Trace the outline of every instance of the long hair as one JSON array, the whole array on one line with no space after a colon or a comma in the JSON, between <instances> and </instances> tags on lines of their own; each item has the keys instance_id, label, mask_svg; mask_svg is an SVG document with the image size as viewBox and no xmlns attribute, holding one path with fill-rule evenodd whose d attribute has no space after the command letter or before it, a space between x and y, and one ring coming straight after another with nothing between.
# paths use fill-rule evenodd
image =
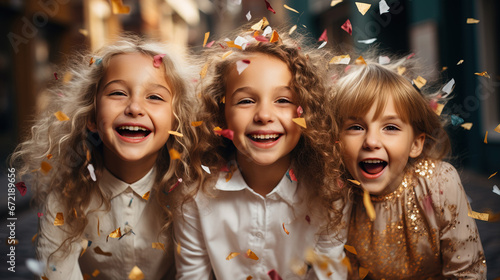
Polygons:
<instances>
[{"instance_id":1,"label":"long hair","mask_svg":"<svg viewBox=\"0 0 500 280\"><path fill-rule=\"evenodd\" d=\"M200 112L197 120L203 122L198 128L198 141L191 151L192 174L197 186L190 195L185 196L187 200L198 191L208 192L215 185L221 166L230 160L236 149L232 141L214 134L214 127L226 128L224 100L228 73L238 60L244 59L251 55L264 54L279 59L286 64L292 75L290 87L297 97L296 104L302 106L307 127L302 129L300 140L292 152L292 163L298 182L306 186L309 203L317 205L318 200L323 207L329 228L334 229L339 222L342 216L337 203L341 197L336 178L339 178L339 152L333 148L331 137L331 130L336 130L336 125L326 113L327 79L327 62L331 55L329 51L313 49L304 44L305 38L298 35L294 39L284 31L274 31L264 35L265 28L270 28L265 25L253 29L250 25L244 26L234 33L226 35L234 39L238 36L247 41L240 47L235 47L233 42L228 42L223 39L215 41L212 47L205 50L200 57L202 78L197 91L202 103ZM211 175L202 170L201 164L211 169ZM271 38L277 38L275 34L279 34L279 40L271 42Z\"/></svg>"},{"instance_id":2,"label":"long hair","mask_svg":"<svg viewBox=\"0 0 500 280\"><path fill-rule=\"evenodd\" d=\"M152 64L154 55L165 54L162 61L166 80L173 90L172 106L174 117L174 129L185 136L181 138L171 135L166 144L159 152L156 163L156 176L151 198L155 197L165 211L162 216L165 225L163 230L169 230L172 218L171 210L167 206L172 200L172 194L168 195L170 187L176 183L179 178L187 176L188 170L187 159L192 137L192 129L189 123L193 106L191 84L187 79L189 72L168 46L155 42L149 42L137 36L124 35L115 42L104 47L94 53L75 54L72 60L58 72L62 74L60 79L49 89L50 97L49 107L36 118L31 128L31 133L18 146L10 158L10 164L16 168L19 175L33 192L35 205L43 209L47 208L46 202L49 195L57 197L64 210L65 223L68 227L68 237L59 248L66 250L71 242L77 239L83 232L88 223L87 214L102 208L110 210L109 195L101 191L98 185L99 179L103 171L102 142L97 133L90 132L87 128L87 121L95 119L97 93L100 81L108 69L110 61L116 55L130 53L140 53L150 57ZM181 155L181 159L171 160L169 154L169 149L176 149ZM90 163L94 166L97 181L93 181L87 168ZM62 122L53 114L60 111L70 119ZM97 209L88 209L91 200L96 201Z\"/></svg>"}]
</instances>

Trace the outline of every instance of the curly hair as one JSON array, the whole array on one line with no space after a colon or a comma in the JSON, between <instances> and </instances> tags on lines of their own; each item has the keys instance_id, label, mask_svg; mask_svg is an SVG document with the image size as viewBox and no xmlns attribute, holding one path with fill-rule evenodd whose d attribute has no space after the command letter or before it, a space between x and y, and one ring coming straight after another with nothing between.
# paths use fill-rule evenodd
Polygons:
<instances>
[{"instance_id":1,"label":"curly hair","mask_svg":"<svg viewBox=\"0 0 500 280\"><path fill-rule=\"evenodd\" d=\"M426 134L422 153L416 158L411 158L408 162L405 170L411 169L417 163L423 159L441 160L447 157L451 150L450 140L444 128L446 120L444 115L438 115L431 106L438 106L443 105L447 102L449 93L445 93L432 82L428 82L419 88L413 80L418 78L420 73L428 73L421 67L417 58L399 57L390 57L390 63L383 65L377 62L376 51L372 51L364 55L366 64L351 65L351 68L339 77L334 87L334 93L330 103L334 104L331 114L335 117L338 127L342 127L343 123L350 117L363 117L374 104L375 108L374 118L378 118L386 106L388 98L393 98L396 111L402 121L411 125L415 135ZM349 174L342 165L343 174Z\"/></svg>"},{"instance_id":2,"label":"curly hair","mask_svg":"<svg viewBox=\"0 0 500 280\"><path fill-rule=\"evenodd\" d=\"M297 97L296 104L302 106L307 127L302 129L300 140L292 152L292 164L298 181L308 185L307 190L310 205L320 203L327 211L323 212L327 221L327 228L335 230L341 219L342 215L338 202L343 200L338 186L340 153L335 148L331 141L332 130L336 131L336 124L326 113L328 71L326 62L330 55L330 51L313 49L302 43L307 40L299 35L293 38L284 31L279 32L279 41L270 42L271 35L263 35L266 25L254 30L248 24L229 36L239 36L247 41L241 48L231 47L233 43L222 40L215 41L214 47L206 49L200 57L202 64L202 79L197 90L202 103L198 118L202 123L198 128L198 140L190 155L193 178L197 185L185 198L186 202L198 191L209 192L217 180L221 167L230 160L236 149L232 141L214 134L213 129L217 127L226 128L224 96L225 98L228 72L238 61L246 58L250 55L263 54L279 59L286 64L292 75L290 87ZM207 174L202 170L201 164L211 169L211 174Z\"/></svg>"},{"instance_id":3,"label":"curly hair","mask_svg":"<svg viewBox=\"0 0 500 280\"><path fill-rule=\"evenodd\" d=\"M49 89L50 101L48 109L37 117L26 140L20 143L10 158L10 164L16 168L20 176L34 192L34 201L36 206L45 209L48 196L56 195L64 209L65 224L69 225L68 237L59 248L66 252L69 245L82 234L88 222L87 215L99 209L88 209L91 201L95 199L100 207L110 210L110 196L102 191L91 178L87 168L88 164L95 166L95 174L98 179L104 170L102 150L102 142L97 133L92 133L87 127L87 122L95 118L96 110L96 98L100 81L108 69L111 59L117 55L129 53L139 53L151 57L152 64L154 55L165 54L162 61L165 78L173 90L172 108L175 120L174 128L185 137L170 136L166 144L159 152L156 163L156 176L151 194L163 208L164 231L170 230L172 214L167 205L175 203L174 194L168 194L171 186L180 178L188 176L188 151L192 145L191 136L194 132L190 125L194 103L192 84L189 80L189 67L185 67L168 46L157 42L148 41L141 37L130 35L123 35L114 43L108 45L93 53L89 52L77 54L59 72L65 75L64 82L58 81ZM60 110L69 117L69 121L59 121L53 114ZM175 160L170 159L169 152L172 148L181 153L181 159ZM52 169L39 169L44 162L49 163Z\"/></svg>"}]
</instances>

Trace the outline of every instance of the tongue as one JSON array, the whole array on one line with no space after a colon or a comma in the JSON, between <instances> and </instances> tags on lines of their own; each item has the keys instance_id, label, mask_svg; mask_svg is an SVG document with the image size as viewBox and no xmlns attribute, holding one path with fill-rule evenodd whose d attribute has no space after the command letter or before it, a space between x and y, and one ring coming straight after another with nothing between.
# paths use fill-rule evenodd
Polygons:
<instances>
[{"instance_id":1,"label":"tongue","mask_svg":"<svg viewBox=\"0 0 500 280\"><path fill-rule=\"evenodd\" d=\"M363 168L367 173L372 174L376 174L380 172L384 169L384 164L382 163L362 163Z\"/></svg>"},{"instance_id":2,"label":"tongue","mask_svg":"<svg viewBox=\"0 0 500 280\"><path fill-rule=\"evenodd\" d=\"M119 130L119 134L125 137L132 137L130 138L139 137L145 137L147 136L147 132L145 131L137 131L123 130Z\"/></svg>"}]
</instances>

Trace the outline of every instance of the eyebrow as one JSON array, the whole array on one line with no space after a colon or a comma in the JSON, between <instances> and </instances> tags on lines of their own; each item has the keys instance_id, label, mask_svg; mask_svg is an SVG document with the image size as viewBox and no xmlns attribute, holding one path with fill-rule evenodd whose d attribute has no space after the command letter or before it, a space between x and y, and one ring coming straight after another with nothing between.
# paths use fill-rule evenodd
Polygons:
<instances>
[{"instance_id":1,"label":"eyebrow","mask_svg":"<svg viewBox=\"0 0 500 280\"><path fill-rule=\"evenodd\" d=\"M126 82L123 80L113 80L107 83L102 87L102 91L104 91L109 85L117 83L126 86ZM160 84L154 83L150 83L146 86L150 86L154 88L160 88L165 90L171 95L172 95L171 91L166 87Z\"/></svg>"},{"instance_id":2,"label":"eyebrow","mask_svg":"<svg viewBox=\"0 0 500 280\"><path fill-rule=\"evenodd\" d=\"M254 88L253 87L245 86L246 87L242 87L238 88L232 92L232 95L234 95L239 92L254 92ZM275 92L278 91L286 90L291 92L292 91L290 87L288 86L277 86L279 87L275 87L274 90Z\"/></svg>"},{"instance_id":3,"label":"eyebrow","mask_svg":"<svg viewBox=\"0 0 500 280\"><path fill-rule=\"evenodd\" d=\"M377 119L381 119L383 121L400 120L402 119L397 115L388 115L386 116L380 117ZM348 120L355 121L359 121L363 119L363 117L350 116L346 119Z\"/></svg>"}]
</instances>

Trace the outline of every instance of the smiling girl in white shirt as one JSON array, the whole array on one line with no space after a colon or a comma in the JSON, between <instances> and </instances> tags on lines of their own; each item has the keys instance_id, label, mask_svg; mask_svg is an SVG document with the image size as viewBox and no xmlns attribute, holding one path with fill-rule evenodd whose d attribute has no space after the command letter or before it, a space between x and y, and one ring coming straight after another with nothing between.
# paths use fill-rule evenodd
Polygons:
<instances>
[{"instance_id":1,"label":"smiling girl in white shirt","mask_svg":"<svg viewBox=\"0 0 500 280\"><path fill-rule=\"evenodd\" d=\"M42 207L37 245L37 256L47 266L43 275L49 279L83 279L91 275L97 279L127 279L130 273L143 274L146 280L172 278L175 273L170 236L171 213L169 207L172 202L170 188L177 185L185 174L187 149L190 145L188 121L192 102L188 94L189 85L180 63L166 46L136 37L124 37L94 53L78 56L69 63L69 68L62 71L52 90L50 106L36 121L27 140L19 145L12 158L19 175L24 177L27 185L35 194L35 199ZM182 133L185 137L171 136L171 131Z\"/></svg>"},{"instance_id":2,"label":"smiling girl in white shirt","mask_svg":"<svg viewBox=\"0 0 500 280\"><path fill-rule=\"evenodd\" d=\"M361 186L347 182L353 189L352 201L353 205L350 221L347 244L354 247L356 254L348 253L353 269L352 279L361 279L365 276L370 279L486 279L486 269L483 251L475 221L467 215L469 208L466 196L455 168L442 160L450 150L450 142L436 111L445 92L430 94L425 93L430 87L422 83L423 79L418 77L415 59L392 59L392 64L382 65L365 58L367 64L353 65L346 75L337 81L335 98L330 102L334 108L333 114L338 122L340 130L340 139L347 179L355 179Z\"/></svg>"},{"instance_id":3,"label":"smiling girl in white shirt","mask_svg":"<svg viewBox=\"0 0 500 280\"><path fill-rule=\"evenodd\" d=\"M326 178L337 178L338 155L334 153L328 130L331 121L325 114L325 79L322 51L311 51L289 38L284 38L286 33L268 32L271 28L264 24L250 32L240 31L234 42L221 41L204 54L203 59L206 63L207 75L201 82L201 96L203 105L198 120L203 122L199 128L199 143L191 152L191 163L201 181L194 188L194 199L185 202L181 217L174 224L175 237L180 250L176 255L177 279L210 279L212 274L218 279L279 279L309 279L313 277L333 279L345 279L348 270L341 262L344 256L341 233L341 196L334 179L328 182ZM304 120L307 128L298 125Z\"/></svg>"}]
</instances>

